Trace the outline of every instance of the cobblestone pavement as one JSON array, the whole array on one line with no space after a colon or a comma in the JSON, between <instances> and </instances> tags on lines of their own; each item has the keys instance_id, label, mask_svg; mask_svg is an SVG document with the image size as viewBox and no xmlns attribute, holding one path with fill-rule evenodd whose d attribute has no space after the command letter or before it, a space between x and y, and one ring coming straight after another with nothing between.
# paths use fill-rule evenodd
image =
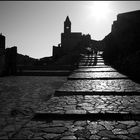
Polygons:
<instances>
[{"instance_id":1,"label":"cobblestone pavement","mask_svg":"<svg viewBox=\"0 0 140 140\"><path fill-rule=\"evenodd\" d=\"M100 68L93 67L91 68L87 67L89 68L82 67L84 68L80 68L73 71L78 73L79 72L86 72L84 73L91 72L114 72L115 71L116 73L116 70L110 67L105 67L103 68L99 67Z\"/></svg>"},{"instance_id":2,"label":"cobblestone pavement","mask_svg":"<svg viewBox=\"0 0 140 140\"><path fill-rule=\"evenodd\" d=\"M66 121L61 121L55 120L51 122L41 121L31 121L14 137L17 138L22 138L20 137L27 139L63 139L65 140L70 139L74 140L72 139L139 139L140 133L139 135L140 127L140 122L138 121L92 121L87 120L83 121L76 121L72 120Z\"/></svg>"},{"instance_id":3,"label":"cobblestone pavement","mask_svg":"<svg viewBox=\"0 0 140 140\"><path fill-rule=\"evenodd\" d=\"M110 80L101 80L97 79L99 80L69 80L68 82L64 83L64 85L57 91L62 93L66 92L65 93L69 92L73 93L74 92L89 92L91 94L96 94L98 92L103 92L101 93L107 92L129 92L133 93L140 92L140 84L139 84L127 79L121 79L115 80L117 79L113 80L112 79ZM114 93L116 94L118 93Z\"/></svg>"},{"instance_id":4,"label":"cobblestone pavement","mask_svg":"<svg viewBox=\"0 0 140 140\"><path fill-rule=\"evenodd\" d=\"M78 73L76 72L72 74L68 77L69 80L74 79L86 79L84 80L88 79L92 80L90 79L101 79L106 78L110 79L113 78L111 79L119 78L119 79L123 78L123 79L128 77L124 75L116 72L89 72L83 73L85 72L80 72Z\"/></svg>"},{"instance_id":5,"label":"cobblestone pavement","mask_svg":"<svg viewBox=\"0 0 140 140\"><path fill-rule=\"evenodd\" d=\"M59 113L63 114L78 113L86 114L87 113L125 113L140 114L140 96L112 96L114 95L107 96L93 95L95 96L87 95L86 96L80 95L76 95L74 96L66 96L54 97L47 102L47 103L44 104L43 103L41 109L39 110L48 113Z\"/></svg>"},{"instance_id":6,"label":"cobblestone pavement","mask_svg":"<svg viewBox=\"0 0 140 140\"><path fill-rule=\"evenodd\" d=\"M84 64L91 62L89 63L94 63L94 60L93 59L89 60L90 59L83 59L85 60L81 60L80 63L86 63ZM103 64L104 62L104 60L99 60L97 61Z\"/></svg>"},{"instance_id":7,"label":"cobblestone pavement","mask_svg":"<svg viewBox=\"0 0 140 140\"><path fill-rule=\"evenodd\" d=\"M9 139L13 137L20 131L22 131L22 128L30 121L33 116L35 112L43 102L47 102L47 101L54 93L57 88L61 88L59 87L67 80L66 77L58 77L38 76L11 76L7 77L0 77L0 139Z\"/></svg>"},{"instance_id":8,"label":"cobblestone pavement","mask_svg":"<svg viewBox=\"0 0 140 140\"><path fill-rule=\"evenodd\" d=\"M95 63L91 61L87 61L89 62L81 62L80 61L79 66L95 66ZM101 63L96 66L101 66L105 67L104 63Z\"/></svg>"},{"instance_id":9,"label":"cobblestone pavement","mask_svg":"<svg viewBox=\"0 0 140 140\"><path fill-rule=\"evenodd\" d=\"M9 125L3 124L1 125L0 138L27 139L65 139L63 140L72 139L140 139L140 98L139 94L140 88L140 84L134 82L129 79L125 76L119 73L114 69L110 67L103 64L103 60L101 56L97 56L97 60L93 55L89 56L82 57L80 62L86 62L79 65L79 69L76 70L69 76L67 81L58 89L56 91L53 97L49 100L44 102L40 102L37 108L35 113L31 113L31 115L27 112L22 112L23 114L20 113L19 116L14 116L15 112L14 111L11 120L8 120ZM10 121L16 123L10 125ZM111 95L106 94L109 91ZM95 66L95 58L97 63ZM100 79L104 77L108 79ZM121 95L117 94L121 91ZM131 97L129 92L132 92ZM6 120L1 120L2 123ZM17 123L21 124L22 121L22 126ZM79 96L79 91L81 93ZM102 92L102 95L99 94Z\"/></svg>"}]
</instances>

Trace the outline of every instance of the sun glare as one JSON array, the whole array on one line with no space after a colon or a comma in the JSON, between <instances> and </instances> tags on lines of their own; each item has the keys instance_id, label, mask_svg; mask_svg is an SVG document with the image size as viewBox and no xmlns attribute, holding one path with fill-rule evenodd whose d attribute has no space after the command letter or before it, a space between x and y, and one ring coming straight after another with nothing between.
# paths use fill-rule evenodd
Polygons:
<instances>
[{"instance_id":1,"label":"sun glare","mask_svg":"<svg viewBox=\"0 0 140 140\"><path fill-rule=\"evenodd\" d=\"M107 18L108 15L110 11L109 4L109 2L107 1L95 1L95 3L94 1L92 5L90 5L89 9L90 7L90 12L93 17L97 19L95 20L99 20Z\"/></svg>"}]
</instances>

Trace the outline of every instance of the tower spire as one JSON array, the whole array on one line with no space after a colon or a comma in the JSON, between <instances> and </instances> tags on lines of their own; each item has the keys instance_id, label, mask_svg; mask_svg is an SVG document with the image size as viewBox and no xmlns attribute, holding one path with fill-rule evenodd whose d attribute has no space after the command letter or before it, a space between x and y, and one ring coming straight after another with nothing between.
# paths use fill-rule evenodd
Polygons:
<instances>
[{"instance_id":1,"label":"tower spire","mask_svg":"<svg viewBox=\"0 0 140 140\"><path fill-rule=\"evenodd\" d=\"M70 22L71 24L69 17L70 16L67 16L65 21L68 22Z\"/></svg>"},{"instance_id":2,"label":"tower spire","mask_svg":"<svg viewBox=\"0 0 140 140\"><path fill-rule=\"evenodd\" d=\"M64 22L64 33L68 34L71 33L71 22L69 18L69 16L67 16L65 21Z\"/></svg>"}]
</instances>

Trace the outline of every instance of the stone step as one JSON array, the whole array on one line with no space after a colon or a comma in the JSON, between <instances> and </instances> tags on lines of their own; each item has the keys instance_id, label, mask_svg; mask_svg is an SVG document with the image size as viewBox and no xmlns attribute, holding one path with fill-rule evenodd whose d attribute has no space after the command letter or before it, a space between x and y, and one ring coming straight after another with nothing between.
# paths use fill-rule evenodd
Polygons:
<instances>
[{"instance_id":1,"label":"stone step","mask_svg":"<svg viewBox=\"0 0 140 140\"><path fill-rule=\"evenodd\" d=\"M84 68L80 68L73 71L76 72L114 72L117 71L113 68L109 67L100 68L102 67L98 68L100 67L96 68L97 67L92 68L82 67Z\"/></svg>"},{"instance_id":2,"label":"stone step","mask_svg":"<svg viewBox=\"0 0 140 140\"><path fill-rule=\"evenodd\" d=\"M140 121L140 96L112 96L114 95L107 96L93 95L87 96L89 95L84 96L80 95L75 95L77 96L68 96L54 97L50 99L47 103L41 104L40 108L35 112L38 114L46 114L51 116L51 119L61 119L66 119L66 117L70 118L71 119L77 119L73 117L77 117L78 120L83 119L95 119L99 120L100 119L111 120L118 119L123 120L123 116L125 120L130 119L139 119ZM57 117L55 116L56 114L57 116ZM119 116L120 114L120 118Z\"/></svg>"},{"instance_id":3,"label":"stone step","mask_svg":"<svg viewBox=\"0 0 140 140\"><path fill-rule=\"evenodd\" d=\"M103 64L105 63L99 63L97 62L95 66L104 66L105 68L105 66L109 67L110 66Z\"/></svg>"},{"instance_id":4,"label":"stone step","mask_svg":"<svg viewBox=\"0 0 140 140\"><path fill-rule=\"evenodd\" d=\"M105 64L103 60L97 60L97 63L104 63Z\"/></svg>"},{"instance_id":5,"label":"stone step","mask_svg":"<svg viewBox=\"0 0 140 140\"><path fill-rule=\"evenodd\" d=\"M88 61L84 62L79 62L79 64L91 64L98 65L102 65L106 66L104 63L100 62Z\"/></svg>"},{"instance_id":6,"label":"stone step","mask_svg":"<svg viewBox=\"0 0 140 140\"><path fill-rule=\"evenodd\" d=\"M89 62L87 63L79 63L80 68L82 66L88 66L101 67L106 67L106 65L102 64L96 64L93 62L94 63Z\"/></svg>"},{"instance_id":7,"label":"stone step","mask_svg":"<svg viewBox=\"0 0 140 140\"><path fill-rule=\"evenodd\" d=\"M86 79L84 80L88 79L92 79L90 80L95 79L125 79L128 77L120 73L116 72L85 72L87 73L83 72L75 72L71 74L68 78L68 80L76 80L80 79L78 80L82 79Z\"/></svg>"},{"instance_id":8,"label":"stone step","mask_svg":"<svg viewBox=\"0 0 140 140\"><path fill-rule=\"evenodd\" d=\"M71 71L67 70L58 70L54 71L53 69L53 71L41 70L22 70L22 72L17 72L16 76L17 75L24 76L67 76L71 74Z\"/></svg>"},{"instance_id":9,"label":"stone step","mask_svg":"<svg viewBox=\"0 0 140 140\"><path fill-rule=\"evenodd\" d=\"M102 65L98 66L94 65L96 66L79 66L79 68L112 68L110 66L104 65L100 66Z\"/></svg>"},{"instance_id":10,"label":"stone step","mask_svg":"<svg viewBox=\"0 0 140 140\"><path fill-rule=\"evenodd\" d=\"M103 64L105 63L101 60L103 62L100 62L100 59L99 62L94 60L82 60L78 63L86 63L90 62L94 63L103 63Z\"/></svg>"},{"instance_id":11,"label":"stone step","mask_svg":"<svg viewBox=\"0 0 140 140\"><path fill-rule=\"evenodd\" d=\"M95 58L93 57L89 58L82 58L79 60L95 60ZM102 58L97 58L97 60L105 60Z\"/></svg>"},{"instance_id":12,"label":"stone step","mask_svg":"<svg viewBox=\"0 0 140 140\"><path fill-rule=\"evenodd\" d=\"M103 65L105 65L104 62L98 62L97 60L96 64ZM107 64L107 66L108 66L108 65Z\"/></svg>"},{"instance_id":13,"label":"stone step","mask_svg":"<svg viewBox=\"0 0 140 140\"><path fill-rule=\"evenodd\" d=\"M92 57L98 57L96 58L101 57L103 56L97 55L95 56L94 54L92 55L83 55L82 58Z\"/></svg>"},{"instance_id":14,"label":"stone step","mask_svg":"<svg viewBox=\"0 0 140 140\"><path fill-rule=\"evenodd\" d=\"M103 57L100 55L96 55L92 54L94 55L85 55L82 57Z\"/></svg>"},{"instance_id":15,"label":"stone step","mask_svg":"<svg viewBox=\"0 0 140 140\"><path fill-rule=\"evenodd\" d=\"M52 122L50 121L55 120L63 120L68 121L66 120L82 121L86 120L95 121L101 120L104 121L127 121L131 120L140 121L140 114L123 113L85 113L84 115L84 111L72 110L69 111L69 112L65 114L57 113L47 113L42 111L36 112L35 116L34 116L33 120L44 120Z\"/></svg>"},{"instance_id":16,"label":"stone step","mask_svg":"<svg viewBox=\"0 0 140 140\"><path fill-rule=\"evenodd\" d=\"M56 90L55 94L56 96L69 95L87 95L85 94L92 95L111 95L109 94L116 95L131 95L136 94L140 95L140 84L136 83L131 80L127 79L115 79L108 80L99 79L95 80L69 80L65 83L63 85L60 89Z\"/></svg>"},{"instance_id":17,"label":"stone step","mask_svg":"<svg viewBox=\"0 0 140 140\"><path fill-rule=\"evenodd\" d=\"M41 116L42 120L36 116L37 117L33 119L28 123L26 125L21 131L17 133L17 137L15 139L21 138L21 136L27 136L28 139L31 134L32 137L30 138L35 139L50 139L70 140L87 139L89 140L100 139L140 139L140 134L139 136L140 128L140 121L129 120L128 122L127 120L121 121L104 121L100 120L94 121L90 121L89 119L85 120L59 120L49 120L49 117L43 116L45 117ZM93 116L92 119L94 119Z\"/></svg>"},{"instance_id":18,"label":"stone step","mask_svg":"<svg viewBox=\"0 0 140 140\"><path fill-rule=\"evenodd\" d=\"M89 55L83 55L80 57L103 57L100 55L96 55L93 54Z\"/></svg>"},{"instance_id":19,"label":"stone step","mask_svg":"<svg viewBox=\"0 0 140 140\"><path fill-rule=\"evenodd\" d=\"M132 121L134 120L126 121L100 121L102 120L94 121L86 120L82 121L76 120L78 121L70 120L52 120L50 123L45 117L44 120L40 121L40 119L36 119L32 120L27 124L26 123L26 128L23 128L21 132L18 132L18 137L21 138L21 136L27 136L28 139L30 133L31 137L32 135L32 139L52 139L69 140L88 139L88 140L101 139L140 139L139 130L140 132L140 121Z\"/></svg>"},{"instance_id":20,"label":"stone step","mask_svg":"<svg viewBox=\"0 0 140 140\"><path fill-rule=\"evenodd\" d=\"M95 59L94 58L92 59L80 59L80 61L95 61ZM102 59L98 59L96 61L105 61Z\"/></svg>"},{"instance_id":21,"label":"stone step","mask_svg":"<svg viewBox=\"0 0 140 140\"><path fill-rule=\"evenodd\" d=\"M133 91L126 92L122 91L117 91L119 92L115 91L95 91L97 92L93 91L64 91L56 90L54 96L58 97L62 96L66 96L81 95L100 95L101 96L102 95L107 96L112 95L116 96L114 95L123 96L129 96L138 95L139 97L140 93L140 92L136 91L137 92Z\"/></svg>"},{"instance_id":22,"label":"stone step","mask_svg":"<svg viewBox=\"0 0 140 140\"><path fill-rule=\"evenodd\" d=\"M80 60L79 64L80 63L85 63L90 62L94 63L96 61L94 60ZM97 63L104 63L104 61L102 60L97 60Z\"/></svg>"},{"instance_id":23,"label":"stone step","mask_svg":"<svg viewBox=\"0 0 140 140\"><path fill-rule=\"evenodd\" d=\"M94 58L99 59L104 59L101 57L96 57L92 56L94 57L82 57L79 59L96 59Z\"/></svg>"}]
</instances>

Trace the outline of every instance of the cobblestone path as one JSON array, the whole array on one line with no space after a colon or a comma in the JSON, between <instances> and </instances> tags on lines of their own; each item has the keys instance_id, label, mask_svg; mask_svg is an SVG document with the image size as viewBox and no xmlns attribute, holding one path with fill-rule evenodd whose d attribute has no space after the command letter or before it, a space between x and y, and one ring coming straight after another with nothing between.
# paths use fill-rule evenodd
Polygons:
<instances>
[{"instance_id":1,"label":"cobblestone path","mask_svg":"<svg viewBox=\"0 0 140 140\"><path fill-rule=\"evenodd\" d=\"M40 106L36 111L35 115L26 122L24 126L19 130L15 133L10 136L9 132L9 138L36 139L88 139L140 139L140 84L134 82L124 75L119 73L114 69L109 66L105 65L102 57L98 55L99 56L90 55L92 56L84 56L79 63L78 69L74 70L72 74L68 78L67 82L63 84L64 85L55 91L55 95L48 101L44 103L40 104ZM4 132L6 133L6 129Z\"/></svg>"}]
</instances>

